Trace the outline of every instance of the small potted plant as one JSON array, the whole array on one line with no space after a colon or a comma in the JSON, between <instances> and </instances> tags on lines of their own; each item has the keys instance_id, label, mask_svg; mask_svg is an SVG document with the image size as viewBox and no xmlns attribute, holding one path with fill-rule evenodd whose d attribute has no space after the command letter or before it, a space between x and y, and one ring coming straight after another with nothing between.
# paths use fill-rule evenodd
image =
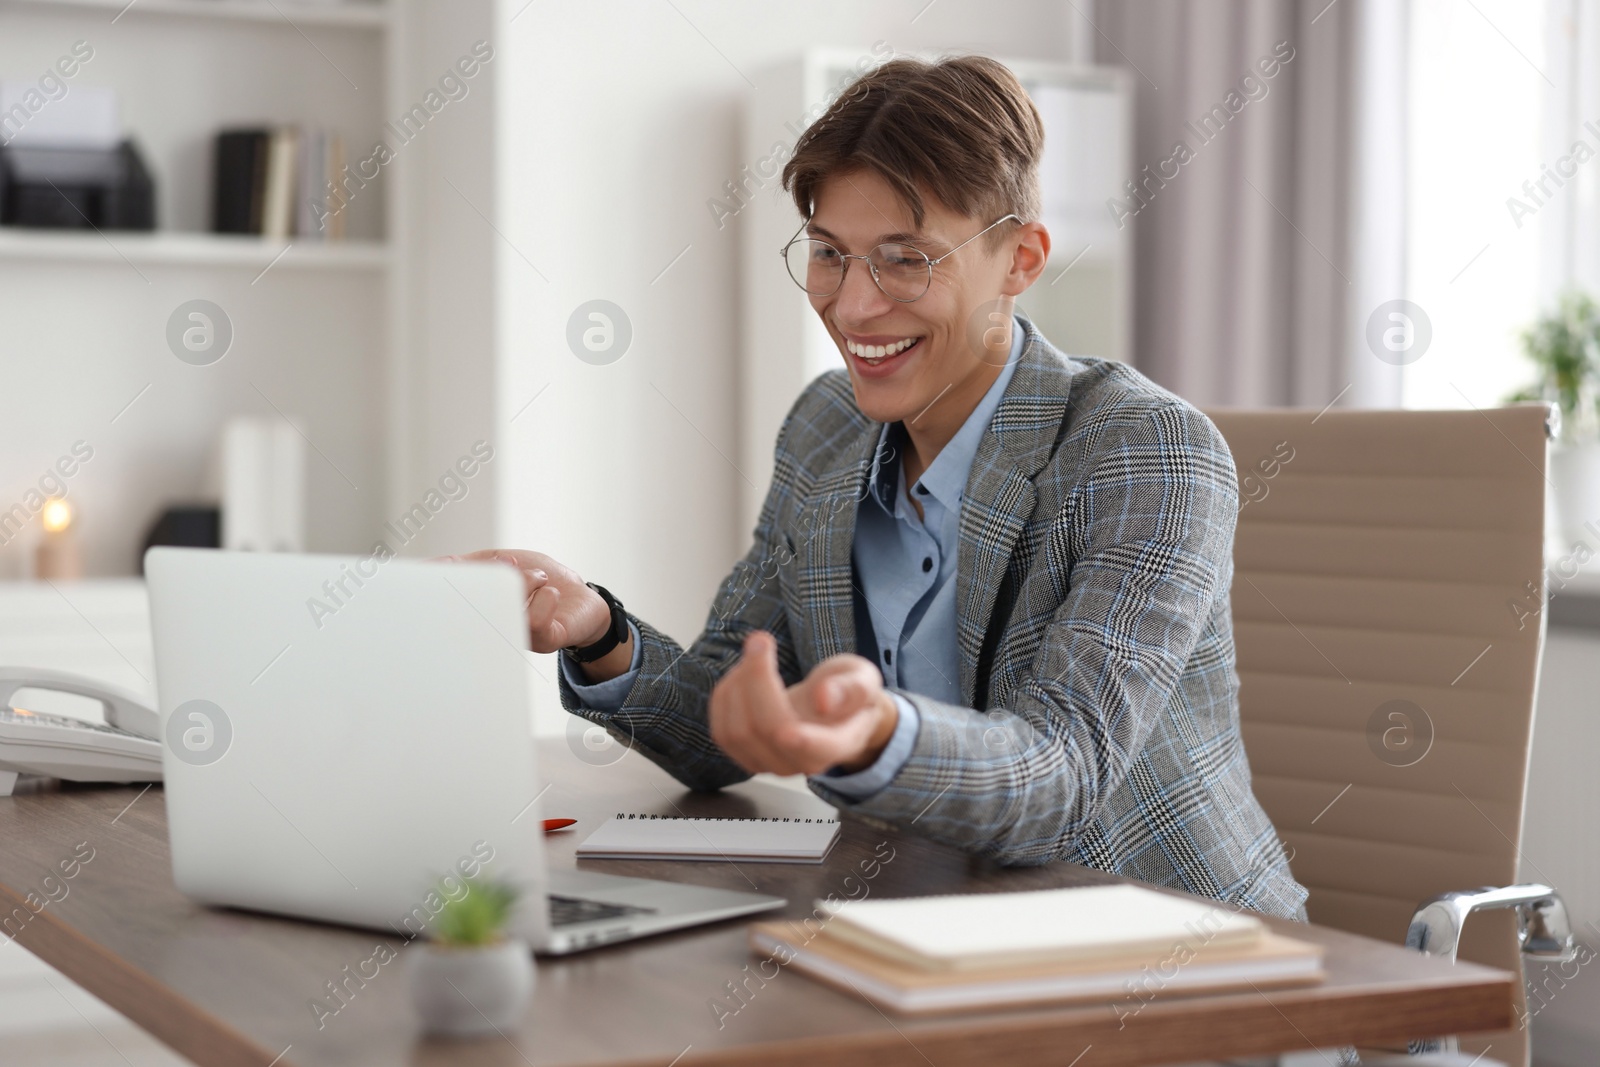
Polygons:
<instances>
[{"instance_id":1,"label":"small potted plant","mask_svg":"<svg viewBox=\"0 0 1600 1067\"><path fill-rule=\"evenodd\" d=\"M529 944L506 935L505 928L519 893L508 885L469 878L454 886L452 893L439 892L445 903L435 919L430 941L418 946L413 955L410 974L412 1001L428 1034L461 1037L492 1035L517 1025L534 986L534 968Z\"/></svg>"},{"instance_id":2,"label":"small potted plant","mask_svg":"<svg viewBox=\"0 0 1600 1067\"><path fill-rule=\"evenodd\" d=\"M1567 537L1581 537L1585 522L1600 522L1600 309L1586 294L1570 293L1563 297L1556 312L1541 318L1521 334L1523 352L1538 370L1537 382L1508 398L1513 401L1547 401L1558 405L1562 424L1549 460L1557 523Z\"/></svg>"}]
</instances>

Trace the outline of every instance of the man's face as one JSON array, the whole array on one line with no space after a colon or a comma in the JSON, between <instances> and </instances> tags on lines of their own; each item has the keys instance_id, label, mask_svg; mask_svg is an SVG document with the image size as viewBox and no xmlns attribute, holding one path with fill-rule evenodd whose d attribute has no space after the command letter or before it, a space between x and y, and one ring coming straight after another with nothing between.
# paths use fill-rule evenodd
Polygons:
<instances>
[{"instance_id":1,"label":"man's face","mask_svg":"<svg viewBox=\"0 0 1600 1067\"><path fill-rule=\"evenodd\" d=\"M839 349L850 374L858 408L878 422L913 421L925 413L943 423L947 412L929 407L951 408L958 426L1005 365L1008 331L988 331L984 313L1011 285L1014 241L1006 241L993 253L984 238L968 244L934 268L930 287L922 297L906 304L891 298L876 285L865 262L850 259L840 290L828 295L809 298ZM920 228L886 181L873 171L857 170L834 176L821 184L806 236L826 241L847 255L865 255L884 242L911 244L935 260L982 230L995 220L967 218L925 194L924 222ZM1010 301L1005 299L1002 324L1008 321ZM995 348L985 350L981 337Z\"/></svg>"}]
</instances>

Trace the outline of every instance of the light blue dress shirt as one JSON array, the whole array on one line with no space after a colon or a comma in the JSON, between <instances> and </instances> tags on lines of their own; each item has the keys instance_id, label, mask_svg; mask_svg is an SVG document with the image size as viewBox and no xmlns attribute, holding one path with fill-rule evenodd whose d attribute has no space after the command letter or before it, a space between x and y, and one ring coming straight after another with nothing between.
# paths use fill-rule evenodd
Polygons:
<instances>
[{"instance_id":1,"label":"light blue dress shirt","mask_svg":"<svg viewBox=\"0 0 1600 1067\"><path fill-rule=\"evenodd\" d=\"M877 663L889 688L906 690L953 704L961 703L955 602L960 506L972 464L1020 357L1025 329L1014 319L1009 361L957 432L910 488L923 508L921 519L900 487L906 433L900 422L882 426L866 498L858 510L851 557L857 576L855 613L859 653ZM856 800L871 796L893 779L912 753L920 722L915 706L895 692L899 713L896 729L876 762L855 774L830 772L821 776L831 790ZM640 669L641 649L637 628L630 622L634 653L628 672L592 685L563 655L559 666L577 696L586 707L609 711L619 710Z\"/></svg>"}]
</instances>

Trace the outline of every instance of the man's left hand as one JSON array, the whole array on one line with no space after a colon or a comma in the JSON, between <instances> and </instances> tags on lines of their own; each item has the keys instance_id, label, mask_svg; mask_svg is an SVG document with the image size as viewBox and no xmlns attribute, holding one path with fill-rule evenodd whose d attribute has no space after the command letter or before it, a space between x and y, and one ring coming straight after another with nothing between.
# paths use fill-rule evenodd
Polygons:
<instances>
[{"instance_id":1,"label":"man's left hand","mask_svg":"<svg viewBox=\"0 0 1600 1067\"><path fill-rule=\"evenodd\" d=\"M708 712L711 737L729 757L750 773L818 774L835 767L848 771L861 770L875 762L893 733L899 717L896 701L884 688L881 672L871 661L854 654L837 654L817 664L802 682L786 687L778 670L775 638L762 630L746 637L740 660L724 674L712 691Z\"/></svg>"}]
</instances>

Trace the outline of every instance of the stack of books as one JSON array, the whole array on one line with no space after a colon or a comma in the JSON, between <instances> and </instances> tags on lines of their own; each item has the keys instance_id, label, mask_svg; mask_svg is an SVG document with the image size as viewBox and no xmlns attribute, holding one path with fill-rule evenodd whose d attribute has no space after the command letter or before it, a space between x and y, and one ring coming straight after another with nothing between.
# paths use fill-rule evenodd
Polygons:
<instances>
[{"instance_id":1,"label":"stack of books","mask_svg":"<svg viewBox=\"0 0 1600 1067\"><path fill-rule=\"evenodd\" d=\"M1148 1001L1169 996L1321 983L1324 977L1321 946L1274 934L1260 919L1225 905L1124 884L1026 892L818 903L820 919L752 924L749 939L754 952L888 1009L906 1013L933 1013L1047 1002L1094 1002L1135 1013Z\"/></svg>"},{"instance_id":2,"label":"stack of books","mask_svg":"<svg viewBox=\"0 0 1600 1067\"><path fill-rule=\"evenodd\" d=\"M343 140L337 135L325 131L283 127L224 130L217 135L214 158L213 232L251 234L281 239L293 237L301 241L338 240L344 238L344 205L347 194L339 188L345 164Z\"/></svg>"}]
</instances>

